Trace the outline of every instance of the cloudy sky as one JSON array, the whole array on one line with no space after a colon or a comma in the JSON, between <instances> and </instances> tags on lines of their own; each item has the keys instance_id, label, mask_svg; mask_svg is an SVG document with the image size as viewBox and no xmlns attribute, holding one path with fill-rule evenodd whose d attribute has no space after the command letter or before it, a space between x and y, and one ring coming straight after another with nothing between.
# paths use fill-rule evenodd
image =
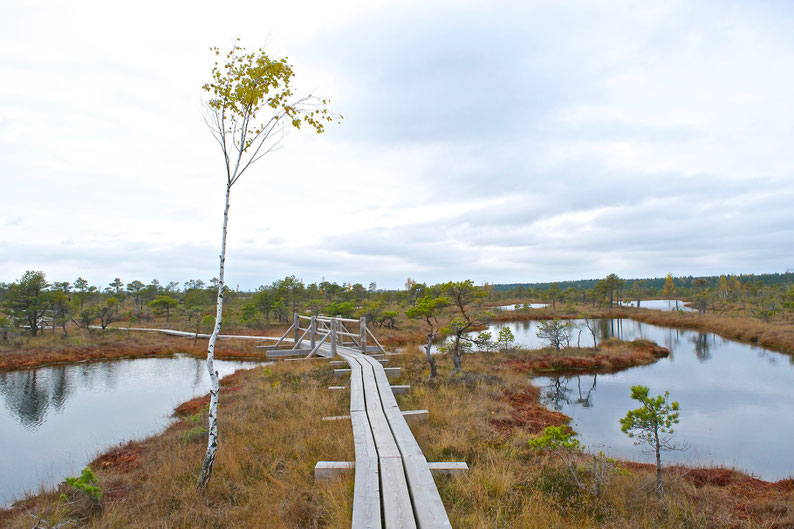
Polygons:
<instances>
[{"instance_id":1,"label":"cloudy sky","mask_svg":"<svg viewBox=\"0 0 794 529\"><path fill-rule=\"evenodd\" d=\"M528 282L600 277L613 272L623 277L784 271L794 265L794 5L786 1L575 1L469 2L460 1L154 2L0 0L0 281L13 281L28 269L44 270L52 281L84 278L102 287L114 278L167 281L217 276L224 183L222 156L201 118L202 84L207 81L214 58L208 47L229 48L237 36L249 49L266 46L271 55L290 57L300 90L326 96L345 120L322 135L291 133L282 149L257 163L233 189L227 265L229 285L250 289L293 273L308 282L325 279L397 287L408 277L427 282L471 278L478 282Z\"/></svg>"}]
</instances>

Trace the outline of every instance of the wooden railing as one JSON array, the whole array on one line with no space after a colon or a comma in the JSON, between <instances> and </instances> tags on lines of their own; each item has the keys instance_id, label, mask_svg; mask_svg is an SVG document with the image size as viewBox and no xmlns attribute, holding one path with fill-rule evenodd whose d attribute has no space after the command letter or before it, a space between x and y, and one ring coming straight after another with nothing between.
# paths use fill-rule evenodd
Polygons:
<instances>
[{"instance_id":1,"label":"wooden railing","mask_svg":"<svg viewBox=\"0 0 794 529\"><path fill-rule=\"evenodd\" d=\"M387 378L400 375L400 367L382 367L392 354L387 353L368 328L366 318L352 319L319 315L309 316L294 314L292 324L273 346L264 346L269 357L301 356L331 358L338 355L341 359L330 362L331 367L346 363L349 369L334 369L334 376L349 376L349 386L330 386L334 390L350 390L350 415L326 417L322 420L351 420L356 461L318 461L315 466L315 479L325 479L351 469L355 472L351 525L353 529L451 529L451 525L432 475L433 471L452 476L469 469L465 462L427 462L406 421L406 417L427 417L427 410L401 411L394 394L411 390L409 385L392 385ZM370 338L375 345L368 345Z\"/></svg>"},{"instance_id":2,"label":"wooden railing","mask_svg":"<svg viewBox=\"0 0 794 529\"><path fill-rule=\"evenodd\" d=\"M354 347L363 353L380 351L385 353L384 349L368 327L366 316L359 319L342 318L341 316L331 317L320 315L307 316L294 313L292 324L277 341L274 345L257 346L267 350L267 357L282 357L306 355L305 359L315 356L331 357L336 356L338 346ZM371 338L375 345L369 346L367 341ZM292 342L292 347L284 348L282 344L286 345ZM327 343L330 347L324 347Z\"/></svg>"}]
</instances>

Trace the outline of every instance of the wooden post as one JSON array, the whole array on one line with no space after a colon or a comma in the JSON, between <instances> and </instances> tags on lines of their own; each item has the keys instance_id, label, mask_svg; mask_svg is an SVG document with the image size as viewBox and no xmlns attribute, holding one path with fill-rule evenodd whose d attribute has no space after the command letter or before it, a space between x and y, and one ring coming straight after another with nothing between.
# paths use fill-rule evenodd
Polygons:
<instances>
[{"instance_id":1,"label":"wooden post","mask_svg":"<svg viewBox=\"0 0 794 529\"><path fill-rule=\"evenodd\" d=\"M297 344L300 337L300 321L298 313L294 312L293 315L294 335L294 339L293 344Z\"/></svg>"},{"instance_id":2,"label":"wooden post","mask_svg":"<svg viewBox=\"0 0 794 529\"><path fill-rule=\"evenodd\" d=\"M310 324L310 335L311 349L314 350L316 343L316 328L317 330L316 321L316 316L312 314Z\"/></svg>"},{"instance_id":3,"label":"wooden post","mask_svg":"<svg viewBox=\"0 0 794 529\"><path fill-rule=\"evenodd\" d=\"M366 339L367 319L365 316L360 318L360 348L362 354L366 354L367 350L366 349Z\"/></svg>"},{"instance_id":4,"label":"wooden post","mask_svg":"<svg viewBox=\"0 0 794 529\"><path fill-rule=\"evenodd\" d=\"M332 318L330 323L331 345L331 349L332 357L335 357L337 353L337 336L336 332L338 327L338 321L336 318Z\"/></svg>"}]
</instances>

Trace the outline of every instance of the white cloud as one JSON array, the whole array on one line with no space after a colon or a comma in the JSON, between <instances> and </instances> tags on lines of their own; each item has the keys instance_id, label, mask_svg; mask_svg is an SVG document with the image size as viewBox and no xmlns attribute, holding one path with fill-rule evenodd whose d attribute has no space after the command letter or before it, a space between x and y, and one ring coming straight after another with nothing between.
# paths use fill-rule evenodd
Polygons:
<instances>
[{"instance_id":1,"label":"white cloud","mask_svg":"<svg viewBox=\"0 0 794 529\"><path fill-rule=\"evenodd\" d=\"M177 280L215 275L223 186L220 155L200 119L201 86L212 64L209 45L228 46L238 34L250 48L265 44L294 63L300 85L328 96L346 121L320 136L292 134L283 149L252 168L233 192L228 266L230 283L252 288L292 273L311 281L327 278L399 287L407 276L429 281L457 278L510 282L596 277L611 272L627 276L781 270L792 265L794 177L794 136L792 8L785 2L531 2L527 3L361 2L350 1L291 4L236 2L229 4L140 2L135 4L6 2L0 45L0 280L13 280L28 268L44 269L52 279L72 280L80 274L99 284L115 278Z\"/></svg>"}]
</instances>

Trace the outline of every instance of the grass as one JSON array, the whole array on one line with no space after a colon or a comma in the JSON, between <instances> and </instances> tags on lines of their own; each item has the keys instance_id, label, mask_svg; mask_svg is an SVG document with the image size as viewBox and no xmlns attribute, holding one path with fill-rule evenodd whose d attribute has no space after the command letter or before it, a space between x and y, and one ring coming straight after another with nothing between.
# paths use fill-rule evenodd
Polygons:
<instances>
[{"instance_id":1,"label":"grass","mask_svg":"<svg viewBox=\"0 0 794 529\"><path fill-rule=\"evenodd\" d=\"M736 313L729 314L697 313L680 313L642 309L629 311L626 316L640 321L663 326L687 328L714 332L726 337L738 340L751 342L756 344L794 354L794 321L787 319L781 318L768 322Z\"/></svg>"},{"instance_id":2,"label":"grass","mask_svg":"<svg viewBox=\"0 0 794 529\"><path fill-rule=\"evenodd\" d=\"M428 379L425 359L418 352L392 357L390 364L402 367L401 383L411 384L411 392L398 398L402 409L428 409L428 419L411 427L429 461L467 461L471 470L460 478L435 478L453 526L457 528L723 528L781 528L794 526L794 481L767 483L727 469L667 468L664 477L666 492L664 501L654 499L654 473L648 465L625 464L626 472L614 476L599 499L576 488L566 470L546 454L529 449L527 440L546 426L567 423L567 416L544 409L522 363L529 352L466 354L463 373L452 377L450 360L441 356L439 378ZM0 525L12 528L33 527L32 513L52 525L70 520L82 527L197 527L350 528L353 481L352 472L325 484L312 481L313 467L318 460L353 460L352 435L347 421L320 421L323 416L344 414L347 410L347 392L329 392L325 386L335 384L330 366L324 361L309 362L285 362L238 373L223 380L219 421L221 441L214 473L206 493L200 496L193 490L207 439L191 432L206 421L202 400L182 407L180 419L163 434L113 450L92 463L104 493L104 510L95 513L72 499L58 500L67 487L27 499L0 515ZM629 356L647 344L612 345L599 352L615 358ZM574 357L595 356L582 349Z\"/></svg>"},{"instance_id":3,"label":"grass","mask_svg":"<svg viewBox=\"0 0 794 529\"><path fill-rule=\"evenodd\" d=\"M738 308L723 308L721 313L709 312L705 313L665 311L649 309L594 307L583 305L569 305L558 304L557 312L552 312L551 307L539 309L512 311L493 311L493 321L505 322L555 319L578 319L586 315L596 318L629 318L655 325L684 328L714 332L728 338L749 342L789 353L794 353L794 320L783 316L778 316L773 320L766 322L748 315Z\"/></svg>"},{"instance_id":4,"label":"grass","mask_svg":"<svg viewBox=\"0 0 794 529\"><path fill-rule=\"evenodd\" d=\"M190 338L176 337L123 330L125 322L108 331L71 330L67 338L63 338L60 330L35 337L22 336L0 343L0 369L35 367L52 364L105 359L153 356L169 356L179 352L203 358L206 354L206 342L202 340L195 346ZM539 309L512 311L491 310L491 321L499 322L562 319L577 319L587 315L596 318L630 318L657 325L712 331L728 338L751 342L788 353L794 353L794 321L780 317L768 323L746 315L737 308L719 313L681 313L644 309L594 307L559 303L555 313L550 307ZM395 328L377 327L372 328L382 345L394 349L407 350L425 342L427 331L425 321L407 319L402 313L397 319ZM216 351L220 359L262 359L263 353L253 350L247 341L219 340ZM224 334L237 334L279 336L286 330L287 324L274 324L263 328L224 328ZM166 327L165 322L153 319L145 325L153 327ZM444 334L439 332L438 339L443 339ZM485 329L481 326L472 331Z\"/></svg>"},{"instance_id":5,"label":"grass","mask_svg":"<svg viewBox=\"0 0 794 529\"><path fill-rule=\"evenodd\" d=\"M613 372L635 366L654 363L660 358L666 357L670 354L669 350L650 341L642 339L626 342L613 338L598 344L598 349L588 348L566 348L562 352L549 348L527 351L519 351L518 354L513 354L508 362L510 366L521 371L537 374L551 372L569 373L583 371Z\"/></svg>"},{"instance_id":6,"label":"grass","mask_svg":"<svg viewBox=\"0 0 794 529\"><path fill-rule=\"evenodd\" d=\"M72 331L66 339L59 335L45 334L0 344L0 369L29 368L55 364L126 358L135 358L187 354L197 357L206 357L206 339L200 340L194 345L191 338L169 336L156 333L144 333L119 329L97 330L91 332L82 329ZM229 360L248 359L265 359L265 353L254 348L250 341L227 339L217 341L216 350L216 358Z\"/></svg>"}]
</instances>

